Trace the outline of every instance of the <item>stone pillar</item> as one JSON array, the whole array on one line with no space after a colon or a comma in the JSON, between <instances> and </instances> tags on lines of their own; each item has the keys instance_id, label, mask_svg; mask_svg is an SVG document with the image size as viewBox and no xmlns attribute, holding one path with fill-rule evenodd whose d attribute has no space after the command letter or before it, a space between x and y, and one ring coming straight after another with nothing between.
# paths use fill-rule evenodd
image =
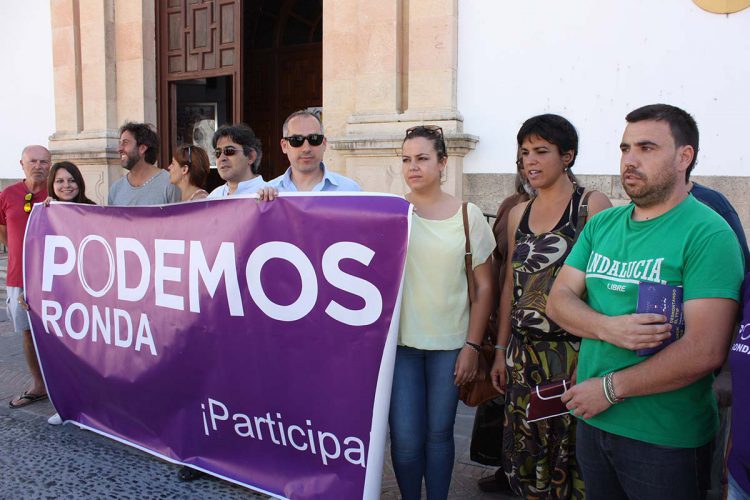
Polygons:
<instances>
[{"instance_id":1,"label":"stone pillar","mask_svg":"<svg viewBox=\"0 0 750 500\"><path fill-rule=\"evenodd\" d=\"M463 189L463 157L474 148L478 139L463 132L463 120L457 109L457 0L385 0L378 2L363 0L324 0L323 65L323 106L329 149L326 160L331 167L353 177L367 190L402 194L406 191L401 172L400 149L405 129L418 124L436 124L443 128L449 153L447 176L443 189L461 198Z\"/></svg>"},{"instance_id":2,"label":"stone pillar","mask_svg":"<svg viewBox=\"0 0 750 500\"><path fill-rule=\"evenodd\" d=\"M355 116L392 115L401 112L403 43L402 36L402 12L403 8L401 0L381 0L377 2L355 2L358 6L357 21L358 27L354 47L356 51L356 85Z\"/></svg>"},{"instance_id":3,"label":"stone pillar","mask_svg":"<svg viewBox=\"0 0 750 500\"><path fill-rule=\"evenodd\" d=\"M458 11L457 0L410 0L408 16L408 114L415 118L419 116L431 120L442 120L455 127L452 131L461 132L463 122L457 110L457 101Z\"/></svg>"},{"instance_id":4,"label":"stone pillar","mask_svg":"<svg viewBox=\"0 0 750 500\"><path fill-rule=\"evenodd\" d=\"M49 144L54 161L68 160L77 164L83 173L88 196L98 203L106 202L109 185L124 173L117 152L119 126L126 120L155 122L156 111L155 92L155 12L153 0L118 2L111 0L51 0L56 127Z\"/></svg>"},{"instance_id":5,"label":"stone pillar","mask_svg":"<svg viewBox=\"0 0 750 500\"><path fill-rule=\"evenodd\" d=\"M115 1L115 21L114 28L116 52L117 79L116 83L118 127L126 121L138 121L156 125L157 119L156 94L157 85L156 76L156 30L155 9L154 0L143 0L136 2L131 0L126 2Z\"/></svg>"}]
</instances>

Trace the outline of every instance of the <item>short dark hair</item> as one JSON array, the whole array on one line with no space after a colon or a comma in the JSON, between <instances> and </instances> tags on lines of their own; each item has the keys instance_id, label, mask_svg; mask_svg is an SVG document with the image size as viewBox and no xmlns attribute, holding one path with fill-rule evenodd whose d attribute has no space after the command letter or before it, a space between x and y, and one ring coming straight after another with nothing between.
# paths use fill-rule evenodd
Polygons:
<instances>
[{"instance_id":1,"label":"short dark hair","mask_svg":"<svg viewBox=\"0 0 750 500\"><path fill-rule=\"evenodd\" d=\"M517 135L517 145L520 148L525 140L533 136L537 136L552 144L556 145L561 155L569 151L573 152L572 158L570 162L567 166L568 169L572 167L578 154L578 135L576 129L568 120L561 116L554 114L542 114L528 119L523 123Z\"/></svg>"},{"instance_id":2,"label":"short dark hair","mask_svg":"<svg viewBox=\"0 0 750 500\"><path fill-rule=\"evenodd\" d=\"M147 149L144 155L144 160L148 163L154 165L157 161L159 146L159 138L153 126L145 123L127 122L120 127L119 132L120 137L126 131L132 133L137 145L146 145Z\"/></svg>"},{"instance_id":3,"label":"short dark hair","mask_svg":"<svg viewBox=\"0 0 750 500\"><path fill-rule=\"evenodd\" d=\"M52 165L48 175L48 195L57 201L61 201L54 191L54 183L56 172L61 169L66 170L73 178L77 184L79 189L78 195L71 202L75 203L92 204L96 204L84 194L86 189L83 177L79 169L74 163L67 161L61 161Z\"/></svg>"},{"instance_id":4,"label":"short dark hair","mask_svg":"<svg viewBox=\"0 0 750 500\"><path fill-rule=\"evenodd\" d=\"M175 150L174 159L181 165L187 165L190 184L199 188L204 188L210 169L210 162L206 152L202 147L195 145L189 145L185 144L180 146Z\"/></svg>"},{"instance_id":5,"label":"short dark hair","mask_svg":"<svg viewBox=\"0 0 750 500\"><path fill-rule=\"evenodd\" d=\"M658 121L666 121L670 128L676 146L680 147L687 145L691 146L694 151L694 156L685 173L685 181L687 182L696 163L699 149L699 133L696 121L689 113L675 106L664 104L653 104L641 107L628 113L625 118L628 123L632 123L649 120Z\"/></svg>"},{"instance_id":6,"label":"short dark hair","mask_svg":"<svg viewBox=\"0 0 750 500\"><path fill-rule=\"evenodd\" d=\"M324 129L322 121L318 113L311 111L307 109L303 109L294 112L289 115L285 120L282 126L282 135L287 137L288 131L288 125L290 121L294 118L302 116L308 116L314 118L318 122L320 129L320 133L324 135Z\"/></svg>"},{"instance_id":7,"label":"short dark hair","mask_svg":"<svg viewBox=\"0 0 750 500\"><path fill-rule=\"evenodd\" d=\"M241 123L230 125L222 125L214 134L212 140L212 146L216 148L218 141L224 137L228 137L234 142L242 146L244 155L249 156L251 149L255 151L257 156L251 167L254 174L258 173L262 157L262 145L260 140L255 134L253 130L247 124Z\"/></svg>"}]
</instances>

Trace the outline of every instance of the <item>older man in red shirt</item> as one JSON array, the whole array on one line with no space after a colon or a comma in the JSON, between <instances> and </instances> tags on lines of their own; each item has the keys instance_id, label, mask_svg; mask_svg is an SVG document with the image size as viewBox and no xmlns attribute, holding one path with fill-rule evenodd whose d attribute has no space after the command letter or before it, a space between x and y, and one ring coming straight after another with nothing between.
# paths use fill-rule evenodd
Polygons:
<instances>
[{"instance_id":1,"label":"older man in red shirt","mask_svg":"<svg viewBox=\"0 0 750 500\"><path fill-rule=\"evenodd\" d=\"M23 241L28 218L34 204L43 202L47 197L47 180L51 160L50 153L44 146L31 145L24 148L20 162L25 175L24 180L10 186L0 193L0 242L8 247L7 298L8 311L16 332L23 335L23 346L26 359L32 379L31 386L20 396L9 403L11 408L20 408L48 397L33 344L27 312L22 306L23 298Z\"/></svg>"}]
</instances>

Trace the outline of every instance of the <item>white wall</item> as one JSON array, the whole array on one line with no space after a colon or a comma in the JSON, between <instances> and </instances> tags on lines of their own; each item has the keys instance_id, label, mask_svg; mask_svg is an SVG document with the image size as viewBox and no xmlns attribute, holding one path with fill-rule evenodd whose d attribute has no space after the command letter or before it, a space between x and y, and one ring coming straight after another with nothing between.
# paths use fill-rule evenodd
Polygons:
<instances>
[{"instance_id":1,"label":"white wall","mask_svg":"<svg viewBox=\"0 0 750 500\"><path fill-rule=\"evenodd\" d=\"M50 4L49 0L23 0L25 1L3 2L0 20L0 63L3 73L0 77L0 136L2 140L0 151L0 178L23 178L23 172L19 163L23 146L30 144L48 145L48 139L54 130L54 107Z\"/></svg>"},{"instance_id":2,"label":"white wall","mask_svg":"<svg viewBox=\"0 0 750 500\"><path fill-rule=\"evenodd\" d=\"M695 117L701 133L700 153L695 175L747 176L750 170L750 8L730 16L707 13L689 0L514 0L459 0L458 108L465 118L464 131L481 137L476 149L464 158L465 173L514 172L515 136L523 120L546 111L563 115L578 128L581 152L573 171L590 174L616 174L619 170L619 146L627 112L643 105L662 102L682 107Z\"/></svg>"}]
</instances>

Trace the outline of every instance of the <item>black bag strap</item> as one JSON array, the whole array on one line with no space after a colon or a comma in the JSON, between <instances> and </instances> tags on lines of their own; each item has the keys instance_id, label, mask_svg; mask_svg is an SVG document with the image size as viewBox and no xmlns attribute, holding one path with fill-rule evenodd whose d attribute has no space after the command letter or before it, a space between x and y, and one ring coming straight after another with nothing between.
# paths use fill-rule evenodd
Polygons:
<instances>
[{"instance_id":1,"label":"black bag strap","mask_svg":"<svg viewBox=\"0 0 750 500\"><path fill-rule=\"evenodd\" d=\"M475 301L475 286L473 269L472 264L472 254L469 231L469 224L468 217L467 202L462 202L462 212L463 224L465 239L465 268L467 280L469 299L472 305Z\"/></svg>"}]
</instances>

